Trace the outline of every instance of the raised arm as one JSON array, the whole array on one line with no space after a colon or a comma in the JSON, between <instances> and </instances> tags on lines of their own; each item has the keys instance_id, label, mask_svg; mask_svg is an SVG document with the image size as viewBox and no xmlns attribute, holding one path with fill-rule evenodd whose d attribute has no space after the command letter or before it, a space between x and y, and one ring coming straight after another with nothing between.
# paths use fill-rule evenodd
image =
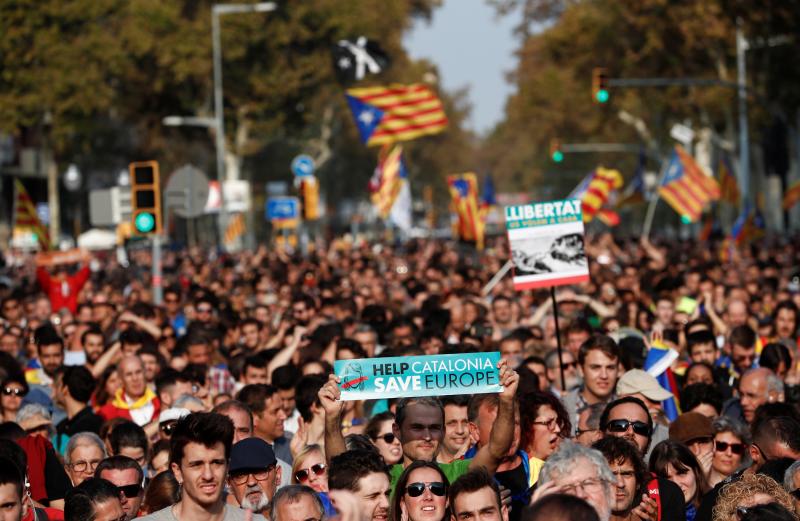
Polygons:
<instances>
[{"instance_id":1,"label":"raised arm","mask_svg":"<svg viewBox=\"0 0 800 521\"><path fill-rule=\"evenodd\" d=\"M321 403L325 414L325 456L329 465L332 458L346 451L345 439L342 435L341 424L341 415L343 407L343 403L340 399L341 393L339 386L340 379L335 375L330 375L328 381L323 385L318 394Z\"/></svg>"},{"instance_id":2,"label":"raised arm","mask_svg":"<svg viewBox=\"0 0 800 521\"><path fill-rule=\"evenodd\" d=\"M494 474L501 461L507 454L512 444L515 424L514 417L514 402L519 380L518 374L509 367L506 360L501 360L498 365L500 376L500 381L504 388L499 397L498 413L490 434L489 442L477 452L470 465L470 469L485 467L489 474Z\"/></svg>"}]
</instances>

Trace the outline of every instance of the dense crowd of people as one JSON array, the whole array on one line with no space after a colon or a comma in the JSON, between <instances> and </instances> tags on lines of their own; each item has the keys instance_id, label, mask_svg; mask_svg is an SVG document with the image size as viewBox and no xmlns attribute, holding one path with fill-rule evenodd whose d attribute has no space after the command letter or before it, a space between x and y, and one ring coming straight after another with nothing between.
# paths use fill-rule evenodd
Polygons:
<instances>
[{"instance_id":1,"label":"dense crowd of people","mask_svg":"<svg viewBox=\"0 0 800 521\"><path fill-rule=\"evenodd\" d=\"M137 250L123 266L117 256L103 253L43 262L18 252L6 252L0 283L0 520L194 521L229 520L318 521L335 517L345 521L512 521L565 520L702 521L797 520L800 509L800 365L798 334L800 291L800 243L768 241L737 249L709 243L615 239L606 233L585 241L592 281L576 286L516 292L510 276L488 285L509 256L501 238L480 253L447 241L417 240L398 246L336 240L303 256L266 248L234 254L194 250L167 251L163 259L163 294L157 298L151 287L150 253ZM336 360L485 352L500 351L500 393L344 401L333 365ZM654 350L665 353L659 369L650 364Z\"/></svg>"}]
</instances>

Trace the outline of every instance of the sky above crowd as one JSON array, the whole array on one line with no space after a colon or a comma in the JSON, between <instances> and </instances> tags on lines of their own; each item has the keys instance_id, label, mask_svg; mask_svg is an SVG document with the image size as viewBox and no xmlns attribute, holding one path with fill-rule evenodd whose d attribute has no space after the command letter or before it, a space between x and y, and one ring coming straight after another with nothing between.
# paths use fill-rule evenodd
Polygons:
<instances>
[{"instance_id":1,"label":"sky above crowd","mask_svg":"<svg viewBox=\"0 0 800 521\"><path fill-rule=\"evenodd\" d=\"M483 0L445 0L442 7L434 11L431 23L419 20L405 38L406 49L414 59L427 58L438 66L442 86L449 91L468 86L472 113L467 123L469 128L483 134L491 130L502 118L506 99L513 91L512 85L506 80L506 75L513 70L516 63L514 52L517 45L512 31L521 16L518 11L503 17L496 16L495 10Z\"/></svg>"}]
</instances>

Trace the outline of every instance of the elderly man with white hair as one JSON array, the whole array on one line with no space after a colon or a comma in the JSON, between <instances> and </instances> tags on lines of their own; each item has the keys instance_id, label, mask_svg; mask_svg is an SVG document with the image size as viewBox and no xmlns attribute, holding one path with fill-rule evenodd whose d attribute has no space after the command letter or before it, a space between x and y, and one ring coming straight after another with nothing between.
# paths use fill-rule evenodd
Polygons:
<instances>
[{"instance_id":1,"label":"elderly man with white hair","mask_svg":"<svg viewBox=\"0 0 800 521\"><path fill-rule=\"evenodd\" d=\"M138 356L130 355L122 358L118 365L117 371L123 386L117 391L109 402L100 409L99 414L106 422L115 418L123 418L132 421L141 426L145 426L158 419L160 411L160 402L155 393L148 387L146 382L143 362Z\"/></svg>"},{"instance_id":2,"label":"elderly man with white hair","mask_svg":"<svg viewBox=\"0 0 800 521\"><path fill-rule=\"evenodd\" d=\"M796 461L785 471L783 484L786 491L792 495L795 505L795 511L800 512L800 461Z\"/></svg>"},{"instance_id":3,"label":"elderly man with white hair","mask_svg":"<svg viewBox=\"0 0 800 521\"><path fill-rule=\"evenodd\" d=\"M575 496L584 499L595 508L601 521L609 521L611 515L612 495L617 481L605 458L599 451L565 440L561 444L559 449L549 457L539 473L538 487L533 496L533 502L549 494L556 493L562 493Z\"/></svg>"}]
</instances>

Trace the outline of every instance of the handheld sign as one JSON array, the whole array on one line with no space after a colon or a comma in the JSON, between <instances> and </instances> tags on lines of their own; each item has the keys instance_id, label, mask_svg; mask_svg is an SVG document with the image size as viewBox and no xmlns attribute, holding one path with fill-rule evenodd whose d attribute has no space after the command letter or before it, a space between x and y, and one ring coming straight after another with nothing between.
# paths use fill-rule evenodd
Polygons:
<instances>
[{"instance_id":1,"label":"handheld sign","mask_svg":"<svg viewBox=\"0 0 800 521\"><path fill-rule=\"evenodd\" d=\"M340 379L341 401L385 398L435 396L465 394L498 393L504 389L499 382L498 363L500 359L500 352L484 352L479 353L342 360L334 362L334 372Z\"/></svg>"},{"instance_id":2,"label":"handheld sign","mask_svg":"<svg viewBox=\"0 0 800 521\"><path fill-rule=\"evenodd\" d=\"M588 264L584 249L583 224L580 199L570 199L505 207L506 225L514 268L513 284L516 290L572 284L589 280Z\"/></svg>"}]
</instances>

